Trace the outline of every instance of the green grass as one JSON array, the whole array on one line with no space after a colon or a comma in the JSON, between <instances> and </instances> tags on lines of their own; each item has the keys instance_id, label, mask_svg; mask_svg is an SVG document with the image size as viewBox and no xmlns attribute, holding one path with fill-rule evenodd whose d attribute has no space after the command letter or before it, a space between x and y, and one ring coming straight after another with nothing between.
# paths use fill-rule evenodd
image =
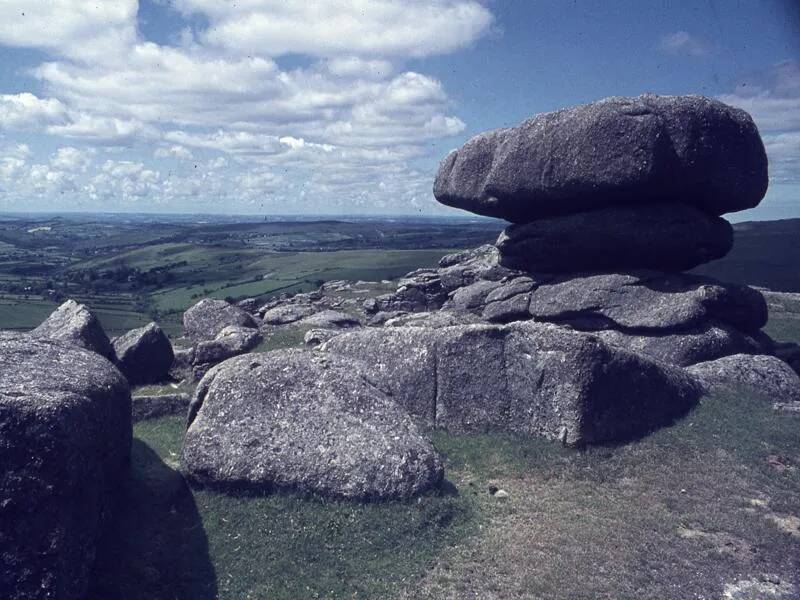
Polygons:
<instances>
[{"instance_id":1,"label":"green grass","mask_svg":"<svg viewBox=\"0 0 800 600\"><path fill-rule=\"evenodd\" d=\"M769 335L774 339L778 341L796 341L800 340L800 301L794 300L793 296L788 296L784 294L766 294L769 306L769 320L764 330Z\"/></svg>"},{"instance_id":2,"label":"green grass","mask_svg":"<svg viewBox=\"0 0 800 600\"><path fill-rule=\"evenodd\" d=\"M481 512L493 527L467 545L444 556L422 584L404 592L402 597L425 598L481 597L570 599L611 598L648 598L671 599L720 597L725 583L769 573L800 584L800 538L777 528L772 520L776 516L800 516L800 417L775 413L767 399L724 394L709 398L680 423L631 444L576 452L539 440L500 436L456 437L442 434L436 437L437 447L446 454L451 476L461 492L476 490ZM500 504L482 492L491 484L509 491L510 499ZM769 463L779 456L791 469L780 473Z\"/></svg>"},{"instance_id":3,"label":"green grass","mask_svg":"<svg viewBox=\"0 0 800 600\"><path fill-rule=\"evenodd\" d=\"M719 597L723 584L767 572L793 582L800 582L800 539L778 528L772 518L800 514L800 417L773 412L769 400L728 394L708 398L684 420L634 443L575 451L543 440L505 435L455 435L439 432L433 437L456 492L433 494L411 503L360 504L287 494L238 497L207 490L189 490L176 471L184 426L180 416L136 424L132 473L107 551L101 551L94 598L393 598L454 598L475 597L573 599L607 597L616 599ZM511 495L505 502L489 495L488 486L501 487ZM775 470L775 456L788 470Z\"/></svg>"},{"instance_id":4,"label":"green grass","mask_svg":"<svg viewBox=\"0 0 800 600\"><path fill-rule=\"evenodd\" d=\"M91 599L117 598L130 599L176 598L198 600L219 598L384 598L411 581L419 579L442 549L466 537L475 528L476 517L471 499L439 492L408 503L361 504L285 494L250 497L229 496L209 490L189 490L176 470L185 421L177 416L136 424L131 478L123 491L123 502L99 558Z\"/></svg>"},{"instance_id":5,"label":"green grass","mask_svg":"<svg viewBox=\"0 0 800 600\"><path fill-rule=\"evenodd\" d=\"M57 305L53 302L37 299L26 298L7 295L0 297L0 329L15 330L28 330L36 327L50 315Z\"/></svg>"}]
</instances>

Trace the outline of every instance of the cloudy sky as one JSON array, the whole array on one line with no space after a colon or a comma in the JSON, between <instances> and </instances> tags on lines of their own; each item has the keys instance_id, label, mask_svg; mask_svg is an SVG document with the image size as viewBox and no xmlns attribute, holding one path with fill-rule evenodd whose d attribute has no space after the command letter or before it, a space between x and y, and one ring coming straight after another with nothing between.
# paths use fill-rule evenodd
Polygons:
<instances>
[{"instance_id":1,"label":"cloudy sky","mask_svg":"<svg viewBox=\"0 0 800 600\"><path fill-rule=\"evenodd\" d=\"M535 113L615 95L702 93L749 110L765 139L771 163L771 188L760 208L733 217L759 219L800 217L800 11L795 0L618 1L566 0L192 0L0 0L0 211L209 212L263 214L453 214L433 200L430 188L439 158L478 131L514 124Z\"/></svg>"}]
</instances>

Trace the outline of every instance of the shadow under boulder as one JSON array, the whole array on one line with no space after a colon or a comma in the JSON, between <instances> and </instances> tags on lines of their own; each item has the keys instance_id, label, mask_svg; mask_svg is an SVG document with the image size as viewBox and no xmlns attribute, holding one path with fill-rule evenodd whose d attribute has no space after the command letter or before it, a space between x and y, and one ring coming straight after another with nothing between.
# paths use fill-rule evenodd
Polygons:
<instances>
[{"instance_id":1,"label":"shadow under boulder","mask_svg":"<svg viewBox=\"0 0 800 600\"><path fill-rule=\"evenodd\" d=\"M139 440L133 440L131 475L123 484L118 495L115 516L98 547L98 558L92 574L88 600L108 600L114 598L129 600L170 600L174 599L217 600L216 574L209 555L208 542L197 507L191 492L180 473L163 462L151 448Z\"/></svg>"}]
</instances>

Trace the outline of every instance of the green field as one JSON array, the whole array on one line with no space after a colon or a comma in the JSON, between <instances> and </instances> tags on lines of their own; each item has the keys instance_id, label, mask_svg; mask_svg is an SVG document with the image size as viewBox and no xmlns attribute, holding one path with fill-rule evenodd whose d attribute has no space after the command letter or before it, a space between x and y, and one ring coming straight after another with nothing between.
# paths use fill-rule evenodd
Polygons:
<instances>
[{"instance_id":1,"label":"green field","mask_svg":"<svg viewBox=\"0 0 800 600\"><path fill-rule=\"evenodd\" d=\"M439 259L453 249L406 250L263 253L255 251L245 253L213 248L179 247L172 245L139 249L108 259L94 259L88 263L79 263L69 269L105 268L122 265L132 268L157 269L173 264L175 256L187 264L170 270L175 276L175 282L146 293L112 292L90 294L76 293L69 296L86 304L95 312L110 335L118 335L155 319L172 335L179 335L181 316L186 309L204 297L219 298L267 297L279 293L293 293L315 289L324 281L343 279L372 281L397 278L412 270L425 266L435 266ZM57 305L56 301L26 294L0 294L0 329L28 330L40 324Z\"/></svg>"}]
</instances>

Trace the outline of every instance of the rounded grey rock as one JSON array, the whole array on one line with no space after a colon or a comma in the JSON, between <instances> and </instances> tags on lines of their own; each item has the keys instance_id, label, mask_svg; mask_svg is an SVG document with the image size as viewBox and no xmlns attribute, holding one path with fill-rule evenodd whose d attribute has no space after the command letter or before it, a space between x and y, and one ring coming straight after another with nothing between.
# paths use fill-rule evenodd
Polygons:
<instances>
[{"instance_id":1,"label":"rounded grey rock","mask_svg":"<svg viewBox=\"0 0 800 600\"><path fill-rule=\"evenodd\" d=\"M127 475L132 441L131 400L127 381L111 362L95 353L68 343L16 334L0 333L0 478L0 595L4 598L53 598L76 600L85 596L98 542L109 523L116 488Z\"/></svg>"},{"instance_id":2,"label":"rounded grey rock","mask_svg":"<svg viewBox=\"0 0 800 600\"><path fill-rule=\"evenodd\" d=\"M96 316L84 305L70 299L61 305L41 324L31 332L31 337L63 341L91 351L111 360L114 356L114 350L108 337Z\"/></svg>"},{"instance_id":3,"label":"rounded grey rock","mask_svg":"<svg viewBox=\"0 0 800 600\"><path fill-rule=\"evenodd\" d=\"M203 299L187 310L183 316L183 325L186 336L195 342L214 339L225 327L233 325L250 328L257 328L258 324L254 318L244 310L223 300Z\"/></svg>"},{"instance_id":4,"label":"rounded grey rock","mask_svg":"<svg viewBox=\"0 0 800 600\"><path fill-rule=\"evenodd\" d=\"M800 401L800 378L788 364L774 356L739 354L697 364L687 368L688 372L698 378L709 391L724 388L744 389L773 401L794 402Z\"/></svg>"},{"instance_id":5,"label":"rounded grey rock","mask_svg":"<svg viewBox=\"0 0 800 600\"><path fill-rule=\"evenodd\" d=\"M768 163L763 143L751 118L746 112L703 96L659 96L646 94L638 97L611 97L592 103L534 116L516 127L483 133L467 141L461 149L452 152L441 162L434 186L434 196L441 203L482 215L502 218L517 224L548 216L569 214L623 204L682 203L691 205L707 213L719 215L755 207L764 196L768 183Z\"/></svg>"},{"instance_id":6,"label":"rounded grey rock","mask_svg":"<svg viewBox=\"0 0 800 600\"><path fill-rule=\"evenodd\" d=\"M161 328L156 323L151 323L144 327L132 330L114 340L113 345L116 356L116 364L131 384L141 384L154 383L166 380L169 376L169 372L174 360L174 353L170 340Z\"/></svg>"},{"instance_id":7,"label":"rounded grey rock","mask_svg":"<svg viewBox=\"0 0 800 600\"><path fill-rule=\"evenodd\" d=\"M234 358L215 367L201 381L192 404L182 455L182 469L189 480L197 484L226 488L245 488L261 490L289 489L348 499L371 500L406 499L438 485L443 476L442 464L435 450L404 410L372 382L364 366L356 361L321 355L317 352L304 350L280 350L273 352Z\"/></svg>"}]
</instances>

